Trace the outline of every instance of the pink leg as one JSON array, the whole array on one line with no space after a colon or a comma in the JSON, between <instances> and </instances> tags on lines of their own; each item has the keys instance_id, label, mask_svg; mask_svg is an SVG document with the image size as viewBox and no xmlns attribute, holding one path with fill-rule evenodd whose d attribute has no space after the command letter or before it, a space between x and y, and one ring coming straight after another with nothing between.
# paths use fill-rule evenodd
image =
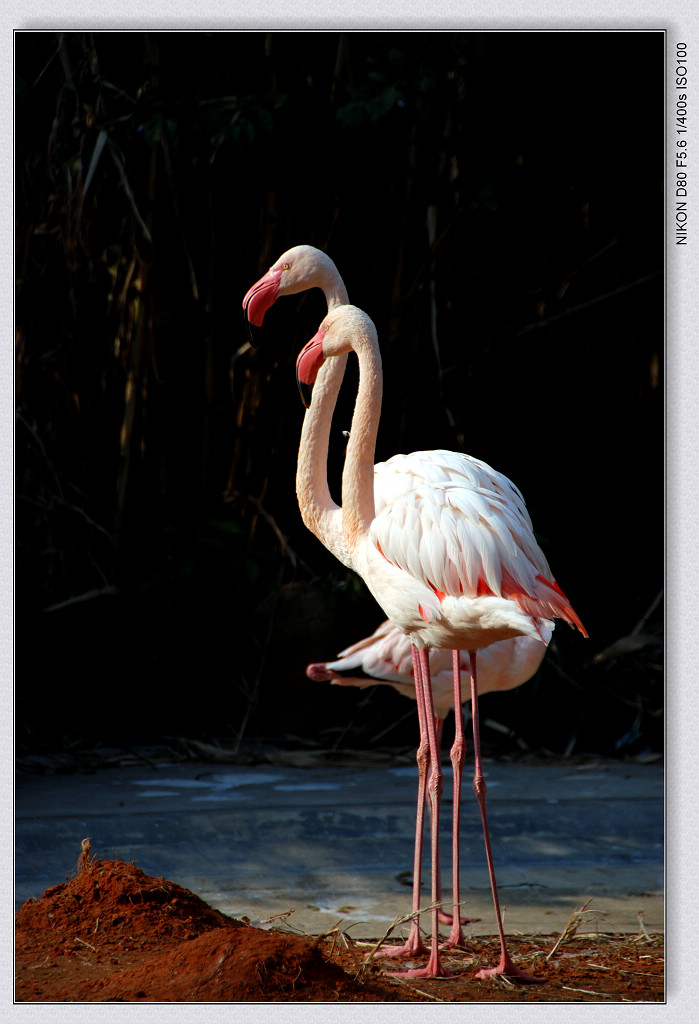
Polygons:
<instances>
[{"instance_id":1,"label":"pink leg","mask_svg":"<svg viewBox=\"0 0 699 1024\"><path fill-rule=\"evenodd\" d=\"M424 723L424 704L418 699L418 713L420 732L420 741L417 753L418 775L418 789L414 856L412 914L417 915L420 905L421 872L425 801L427 790L427 781L430 758L428 731ZM377 953L376 957L388 957L423 954L427 951L420 934L418 917L414 916L411 921L408 939L402 946L391 946L380 949ZM413 647L413 657L414 675L417 694L418 680L421 669L416 650Z\"/></svg>"},{"instance_id":2,"label":"pink leg","mask_svg":"<svg viewBox=\"0 0 699 1024\"><path fill-rule=\"evenodd\" d=\"M438 912L438 919L440 923L444 925L453 926L454 922L454 916L444 911L441 906ZM436 716L435 723L438 745L441 752L442 738L444 720ZM477 919L466 917L459 917L460 923L462 925L470 923ZM473 948L462 943L462 948L471 950ZM445 945L452 945L456 944L451 939ZM460 724L463 730L463 717ZM440 904L441 902L441 884L440 886ZM455 900L458 904L458 895ZM460 784L459 786L459 798L460 796ZM441 871L440 873L440 884L441 882Z\"/></svg>"},{"instance_id":3,"label":"pink leg","mask_svg":"<svg viewBox=\"0 0 699 1024\"><path fill-rule=\"evenodd\" d=\"M452 838L453 890L453 916L450 922L452 926L447 945L456 946L473 951L473 947L465 942L461 923L468 923L469 919L460 918L460 855L459 851L460 833L460 808L462 773L465 756L465 742L463 730L463 718L461 696L461 677L459 659L460 652L455 649L452 653L454 692L455 738L450 753L453 770L453 815Z\"/></svg>"},{"instance_id":4,"label":"pink leg","mask_svg":"<svg viewBox=\"0 0 699 1024\"><path fill-rule=\"evenodd\" d=\"M443 785L443 775L440 762L432 694L428 652L420 649L417 653L421 670L415 674L416 690L421 728L427 728L431 768L427 786L431 809L431 846L432 880L431 902L432 906L432 944L428 964L424 967L402 972L393 972L399 977L449 977L448 973L442 967L439 956L438 907L440 895L439 816L440 801Z\"/></svg>"},{"instance_id":5,"label":"pink leg","mask_svg":"<svg viewBox=\"0 0 699 1024\"><path fill-rule=\"evenodd\" d=\"M452 915L446 913L441 906L441 870L440 872L440 892L439 890L440 907L438 911L438 921L442 924L452 925ZM435 717L435 727L438 747L441 755L442 738L444 721L443 718Z\"/></svg>"},{"instance_id":6,"label":"pink leg","mask_svg":"<svg viewBox=\"0 0 699 1024\"><path fill-rule=\"evenodd\" d=\"M480 970L475 977L485 979L493 975L504 975L509 978L525 983L543 983L545 978L528 975L520 970L513 962L507 950L502 922L486 814L486 785L482 770L480 750L476 662L476 652L472 650L469 654L471 661L471 697L474 746L474 755L475 769L473 786L478 802L482 820L486 854L491 887L501 947L501 958L497 967Z\"/></svg>"}]
</instances>

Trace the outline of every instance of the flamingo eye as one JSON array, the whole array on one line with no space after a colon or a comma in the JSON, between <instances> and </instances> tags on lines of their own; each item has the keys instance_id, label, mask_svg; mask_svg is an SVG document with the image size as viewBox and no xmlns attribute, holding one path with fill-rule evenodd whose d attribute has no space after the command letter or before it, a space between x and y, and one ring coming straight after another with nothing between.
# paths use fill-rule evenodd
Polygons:
<instances>
[{"instance_id":1,"label":"flamingo eye","mask_svg":"<svg viewBox=\"0 0 699 1024\"><path fill-rule=\"evenodd\" d=\"M326 333L328 331L331 325L325 325L324 323L323 328L323 329Z\"/></svg>"},{"instance_id":2,"label":"flamingo eye","mask_svg":"<svg viewBox=\"0 0 699 1024\"><path fill-rule=\"evenodd\" d=\"M281 265L283 270L287 270L290 268L290 264L289 263L285 263Z\"/></svg>"}]
</instances>

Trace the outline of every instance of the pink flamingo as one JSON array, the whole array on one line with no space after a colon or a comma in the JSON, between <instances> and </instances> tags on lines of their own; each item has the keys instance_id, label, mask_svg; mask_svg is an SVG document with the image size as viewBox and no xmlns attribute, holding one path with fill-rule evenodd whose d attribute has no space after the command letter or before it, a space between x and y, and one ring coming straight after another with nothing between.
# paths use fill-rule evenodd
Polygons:
<instances>
[{"instance_id":1,"label":"pink flamingo","mask_svg":"<svg viewBox=\"0 0 699 1024\"><path fill-rule=\"evenodd\" d=\"M423 623L433 620L433 630L440 625L435 605L452 599L472 602L476 620L482 613L484 629L459 633L476 651L500 637L522 634L548 640L541 628L541 615L559 615L585 631L551 576L543 556L531 537L531 525L521 495L509 481L475 459L449 452L429 452L397 457L373 468L376 516L390 506L393 499L424 485L444 489L445 485L463 486L472 495L486 496L490 516L515 517L515 529L532 542L537 556L526 568L531 590L518 586L519 576L508 571L507 560L493 574L491 542L484 539L492 529L487 516L479 525L488 524L488 531L478 530L478 517L470 526L476 530L454 561L450 547L454 539L444 535L450 572L461 557L464 574L476 580L475 591L457 575L458 596L426 579L429 591L416 606ZM331 324L325 320L321 330L303 351L298 374L300 387L314 383L313 402L304 419L297 473L297 491L304 522L345 565L357 569L350 541L357 507L356 456L351 467L356 479L351 479L347 460L345 478L354 493L344 487L346 517L329 495L326 467L330 424L351 341L323 354L322 337ZM259 325L275 297L318 286L325 292L330 314L346 304L346 290L331 259L309 246L299 246L287 251L247 293L243 302L249 322ZM416 693L421 734L418 763L422 779L426 774L431 748L435 748L436 733L432 716L425 718L425 706L432 703L429 676L423 680L422 669L428 645L449 648L454 631L451 627L427 638L412 628L409 616L404 632L416 641L412 652L417 682ZM367 449L373 455L381 392L380 360L374 329L366 315L355 309L353 314L365 319L374 333L374 364L378 363L378 374L364 372L356 405L352 434L359 425L363 456L361 472L366 512ZM474 784L483 821L486 850L501 944L501 964L481 976L496 972L532 981L515 967L506 951L497 897L485 813L485 792L480 763L476 701L473 725L476 765ZM456 821L463 756L462 729L452 749ZM432 949L427 967L416 972L425 975L441 975L437 942L437 910L433 910ZM432 837L433 873L433 905L439 890L437 816L433 812ZM374 420L365 439L366 394L374 380ZM430 801L438 804L443 778L439 767L430 784ZM454 669L454 692L461 694L457 649L452 654ZM502 617L502 605L509 605L515 619L516 623ZM472 698L478 687L472 655ZM546 568L531 582L532 566ZM377 538L375 545L382 559L387 560ZM352 307L342 308L342 318ZM355 454L358 437L353 435Z\"/></svg>"},{"instance_id":2,"label":"pink flamingo","mask_svg":"<svg viewBox=\"0 0 699 1024\"><path fill-rule=\"evenodd\" d=\"M307 676L314 681L329 681L334 685L364 688L376 685L389 685L406 697L417 700L410 639L387 619L370 635L340 652L336 661L309 664L306 669ZM541 664L546 648L540 641L527 636L518 636L492 644L479 653L478 694L515 689L531 678ZM413 955L426 951L419 932L418 917L420 898L422 847L427 776L422 774L418 794L413 880L413 901L409 937L404 945L383 948L377 955L388 956L406 953ZM451 653L443 649L434 649L429 652L429 660L437 739L440 749L444 721L454 701L453 673ZM447 945L465 948L462 925L471 921L459 915L458 910L449 916L440 909L438 915L440 922L452 925ZM452 860L456 868L453 881L458 904L459 828L458 819L452 834ZM471 673L471 665L467 652L459 652L459 670ZM548 644L552 630L552 623L540 620L539 625ZM471 693L462 691L462 702L470 701ZM364 676L345 674L360 669ZM454 810L458 816L458 803L455 799Z\"/></svg>"},{"instance_id":3,"label":"pink flamingo","mask_svg":"<svg viewBox=\"0 0 699 1024\"><path fill-rule=\"evenodd\" d=\"M309 664L305 673L312 681L330 681L332 685L356 687L362 689L377 685L388 685L404 696L416 701L416 693L410 639L388 620L384 620L371 635L354 643L340 652L336 660ZM494 644L482 650L479 659L478 694L507 691L518 687L531 678L540 666L547 649L540 641L524 636L517 636ZM436 718L443 723L453 705L453 674L450 654L443 649L432 649L429 655L433 700ZM471 667L467 652L460 652L460 670L470 673ZM541 621L539 625L549 642L553 624ZM462 703L470 702L471 694L462 693ZM364 675L355 677L349 673L358 668Z\"/></svg>"},{"instance_id":4,"label":"pink flamingo","mask_svg":"<svg viewBox=\"0 0 699 1024\"><path fill-rule=\"evenodd\" d=\"M501 947L499 965L478 973L478 978L500 973L522 981L538 981L516 967L507 950L498 900L486 814L485 783L481 765L477 699L477 650L521 634L546 643L539 621L560 617L586 634L581 622L553 577L535 538L521 493L507 478L470 456L444 451L420 452L391 459L375 467L373 461L381 407L382 375L377 333L371 319L360 309L344 304L332 308L297 360L297 377L302 395L317 389L304 420L297 470L297 494L304 524L361 576L390 620L411 638L420 731L419 765L428 747L431 767L428 789L431 807L432 903L432 943L427 966L403 973L408 976L438 977L446 974L440 962L438 926L439 882L439 808L443 782L436 732L428 653L434 648L452 650L455 707L462 705L458 651L469 651L475 768L474 787L481 814L488 867ZM327 436L339 386L332 362L354 350L359 361L359 383L342 481L343 507L334 504L318 470L317 456L327 457ZM459 716L451 754L456 793L464 760L464 741Z\"/></svg>"},{"instance_id":5,"label":"pink flamingo","mask_svg":"<svg viewBox=\"0 0 699 1024\"><path fill-rule=\"evenodd\" d=\"M341 519L329 513L337 511L327 486L327 458L330 421L346 365L346 356L338 356L332 362L322 388L316 384L313 411L306 418L300 447L305 453L304 489L307 514L316 516L314 531L324 544L347 566L353 567L342 535ZM334 262L323 252L309 245L298 245L286 250L244 296L243 305L248 326L262 327L265 314L278 297L295 294L316 287L322 288L329 311L348 302L347 290ZM418 752L419 774L413 890L413 914L419 910L424 812L429 755L429 749L424 742ZM459 844L460 776L454 775L453 873L454 877L453 900L459 904ZM404 945L384 948L379 955L386 956L424 952L417 915L411 921L409 938ZM438 920L452 925L449 943L465 947L461 926L468 919L462 919L457 908L453 916L447 914L439 907ZM412 676L412 658L410 641L395 628L390 628L401 648L401 658L410 663L411 679L407 689L414 697L416 692ZM392 492L394 483L390 475L375 476L376 499L379 506L383 505ZM448 695L445 699L443 712L437 722L440 744L443 720L453 703L453 685L449 668ZM403 473L400 486L408 487L422 479L409 480ZM440 671L433 681L433 688L442 686L444 677ZM445 659L445 651L433 651L430 659ZM540 650L539 662L543 656L545 648L537 642L534 647ZM471 670L467 657L462 651L461 658L467 660L463 667ZM421 472L429 471L429 465L420 465ZM309 666L309 672L319 666Z\"/></svg>"}]
</instances>

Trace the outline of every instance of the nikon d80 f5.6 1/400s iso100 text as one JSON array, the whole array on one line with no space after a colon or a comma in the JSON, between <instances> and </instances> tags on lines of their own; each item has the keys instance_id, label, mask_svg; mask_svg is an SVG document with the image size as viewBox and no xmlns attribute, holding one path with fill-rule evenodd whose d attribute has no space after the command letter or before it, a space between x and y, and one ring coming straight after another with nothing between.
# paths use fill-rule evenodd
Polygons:
<instances>
[{"instance_id":1,"label":"nikon d80 f5.6 1/400s iso100 text","mask_svg":"<svg viewBox=\"0 0 699 1024\"><path fill-rule=\"evenodd\" d=\"M686 91L688 84L687 43L677 42L676 49L675 85L678 92L676 99L676 121L675 125L677 138L675 146L675 245L687 245L687 222L688 216L687 183L688 152L687 143L688 122L687 105L688 95Z\"/></svg>"}]
</instances>

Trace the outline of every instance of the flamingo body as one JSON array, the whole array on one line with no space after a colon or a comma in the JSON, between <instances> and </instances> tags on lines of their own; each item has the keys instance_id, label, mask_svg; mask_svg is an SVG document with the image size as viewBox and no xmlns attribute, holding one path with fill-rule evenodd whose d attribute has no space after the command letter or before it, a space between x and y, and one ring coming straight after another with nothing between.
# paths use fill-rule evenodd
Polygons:
<instances>
[{"instance_id":1,"label":"flamingo body","mask_svg":"<svg viewBox=\"0 0 699 1024\"><path fill-rule=\"evenodd\" d=\"M306 667L306 676L315 681L328 681L335 685L363 688L384 684L390 686L403 696L416 700L411 640L387 619L369 636L344 649L334 661L313 663ZM518 636L490 645L479 654L478 694L515 689L531 678L542 662L546 649L541 640L525 636ZM454 703L451 651L435 648L429 654L434 710L438 719L445 719ZM471 663L467 651L460 651L460 670L471 674ZM540 620L539 625L545 642L549 641L554 624ZM466 689L461 697L464 703L471 700L471 692ZM359 668L366 676L351 675Z\"/></svg>"},{"instance_id":2,"label":"flamingo body","mask_svg":"<svg viewBox=\"0 0 699 1024\"><path fill-rule=\"evenodd\" d=\"M521 492L508 478L480 460L461 453L440 450L400 455L371 467L367 461L365 438L371 436L372 455L380 408L381 390L364 384L367 400L353 419L343 483L343 532L353 565L391 621L403 631L417 649L477 650L518 635L544 640L536 620L561 617L586 635L583 625L555 581L535 537ZM368 316L356 307L343 305L330 312L297 359L297 377L310 388L328 359L354 346L361 361L368 363L369 381L381 381L376 329ZM350 461L350 452L361 448L361 460Z\"/></svg>"}]
</instances>

